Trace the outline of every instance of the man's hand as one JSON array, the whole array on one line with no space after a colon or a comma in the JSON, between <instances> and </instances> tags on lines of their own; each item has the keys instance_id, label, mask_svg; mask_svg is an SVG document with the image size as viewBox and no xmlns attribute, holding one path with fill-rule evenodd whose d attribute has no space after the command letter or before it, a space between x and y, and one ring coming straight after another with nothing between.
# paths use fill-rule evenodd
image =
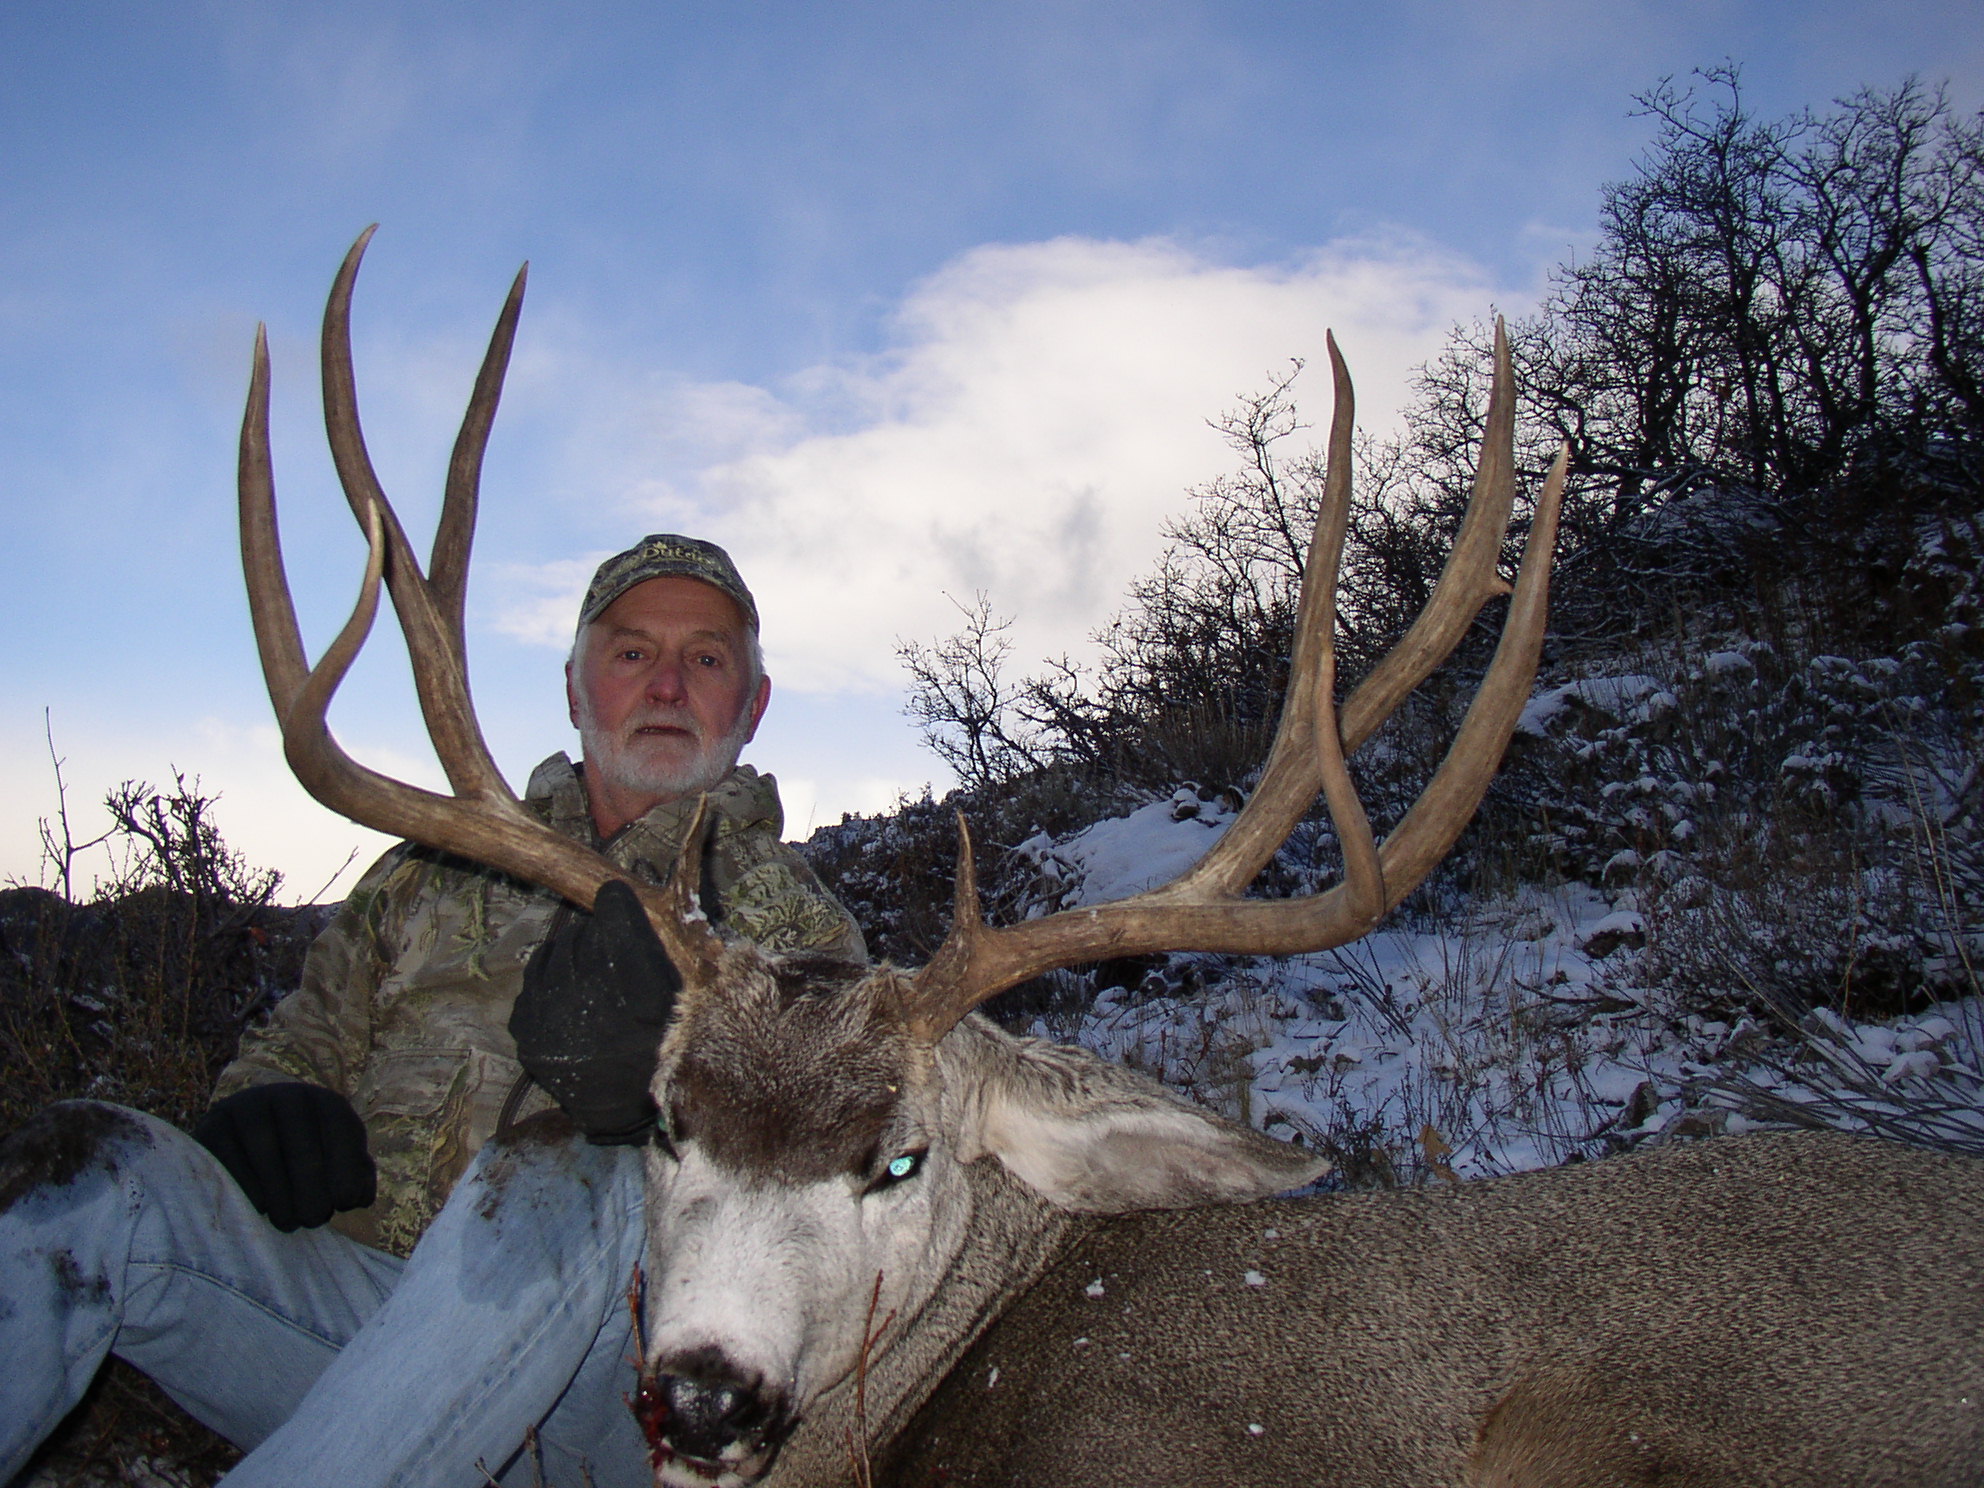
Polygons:
<instances>
[{"instance_id":1,"label":"man's hand","mask_svg":"<svg viewBox=\"0 0 1984 1488\"><path fill-rule=\"evenodd\" d=\"M376 1197L376 1174L362 1121L345 1097L318 1085L297 1082L256 1085L216 1102L191 1132L225 1167L253 1205L283 1233L324 1225L335 1212L369 1206Z\"/></svg>"},{"instance_id":2,"label":"man's hand","mask_svg":"<svg viewBox=\"0 0 1984 1488\"><path fill-rule=\"evenodd\" d=\"M604 1145L643 1142L652 1129L655 1107L650 1092L659 1050L681 984L632 887L615 879L600 887L592 914L569 910L532 955L508 1024L523 1066L558 1102L592 1142Z\"/></svg>"}]
</instances>

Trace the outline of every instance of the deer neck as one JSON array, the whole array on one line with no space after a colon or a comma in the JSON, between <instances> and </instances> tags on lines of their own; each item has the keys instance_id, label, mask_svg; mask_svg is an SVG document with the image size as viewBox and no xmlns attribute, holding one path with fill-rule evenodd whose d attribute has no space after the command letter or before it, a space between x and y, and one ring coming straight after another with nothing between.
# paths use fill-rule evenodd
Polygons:
<instances>
[{"instance_id":1,"label":"deer neck","mask_svg":"<svg viewBox=\"0 0 1984 1488\"><path fill-rule=\"evenodd\" d=\"M864 1387L852 1376L821 1395L781 1452L767 1488L858 1482L851 1442L859 1440L870 1450L886 1445L923 1404L959 1358L1011 1300L1027 1290L1092 1219L1052 1208L1012 1176L996 1160L984 1159L961 1169L970 1195L970 1214L959 1250L928 1299L913 1316L890 1327L870 1353Z\"/></svg>"}]
</instances>

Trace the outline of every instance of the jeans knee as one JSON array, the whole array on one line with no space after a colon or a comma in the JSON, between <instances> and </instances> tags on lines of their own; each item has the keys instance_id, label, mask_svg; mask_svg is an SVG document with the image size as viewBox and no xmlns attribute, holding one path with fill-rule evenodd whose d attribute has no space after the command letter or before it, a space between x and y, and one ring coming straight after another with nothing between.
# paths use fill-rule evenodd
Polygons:
<instances>
[{"instance_id":1,"label":"jeans knee","mask_svg":"<svg viewBox=\"0 0 1984 1488\"><path fill-rule=\"evenodd\" d=\"M639 1194L641 1165L635 1149L589 1144L562 1113L548 1112L524 1122L484 1145L444 1212L450 1222L436 1224L461 1236L466 1255L494 1255L518 1249L534 1253L539 1246L569 1259L580 1251L618 1250L626 1244L624 1214L632 1195Z\"/></svg>"},{"instance_id":2,"label":"jeans knee","mask_svg":"<svg viewBox=\"0 0 1984 1488\"><path fill-rule=\"evenodd\" d=\"M611 1170L616 1159L616 1149L598 1147L586 1141L563 1111L551 1110L527 1118L490 1139L478 1153L464 1181L482 1190L485 1218L491 1205L504 1203L513 1195L532 1192L548 1185L563 1192L577 1179L588 1183Z\"/></svg>"},{"instance_id":3,"label":"jeans knee","mask_svg":"<svg viewBox=\"0 0 1984 1488\"><path fill-rule=\"evenodd\" d=\"M133 1153L149 1150L157 1141L157 1119L115 1104L77 1099L58 1103L44 1109L0 1143L0 1213L4 1213L31 1194L56 1192L91 1175L110 1175Z\"/></svg>"}]
</instances>

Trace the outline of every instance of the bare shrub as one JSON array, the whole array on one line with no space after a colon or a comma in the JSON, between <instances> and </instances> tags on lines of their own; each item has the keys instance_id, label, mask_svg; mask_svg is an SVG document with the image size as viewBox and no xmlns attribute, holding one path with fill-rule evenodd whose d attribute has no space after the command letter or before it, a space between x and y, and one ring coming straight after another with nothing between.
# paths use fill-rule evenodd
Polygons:
<instances>
[{"instance_id":1,"label":"bare shrub","mask_svg":"<svg viewBox=\"0 0 1984 1488\"><path fill-rule=\"evenodd\" d=\"M1981 988L1973 976L1970 996L1939 1011L1901 1021L1896 1027L1857 1027L1828 1010L1817 1010L1793 1021L1788 1042L1759 1052L1738 1068L1702 1080L1694 1098L1706 1108L1730 1108L1756 1121L1780 1125L1865 1132L1908 1144L1984 1157L1984 1076L1978 1072L1979 1054L1984 1051L1984 1014L1977 999ZM1782 1007L1779 1018L1788 1020L1795 1010Z\"/></svg>"},{"instance_id":2,"label":"bare shrub","mask_svg":"<svg viewBox=\"0 0 1984 1488\"><path fill-rule=\"evenodd\" d=\"M89 847L108 846L113 872L80 904L49 887L17 886L0 891L0 1090L0 1132L11 1131L50 1102L81 1097L117 1101L186 1127L205 1109L218 1071L234 1055L243 1026L300 979L303 956L325 915L275 906L278 875L251 867L225 843L214 820L215 797L181 774L165 790L127 781L104 801L111 825L100 837L79 843L69 819L57 760L58 814L43 824L46 877L73 893L78 856ZM141 1373L114 1358L30 1467L36 1481L59 1485L123 1482L142 1465L148 1482L210 1485L236 1461L240 1453L189 1418Z\"/></svg>"},{"instance_id":3,"label":"bare shrub","mask_svg":"<svg viewBox=\"0 0 1984 1488\"><path fill-rule=\"evenodd\" d=\"M232 1057L244 1024L300 978L302 956L322 917L275 906L276 873L251 869L223 840L213 818L214 798L195 781L178 775L167 790L127 781L106 798L114 872L81 904L38 886L0 890L0 1056L10 1075L0 1094L0 1129L11 1129L52 1101L82 1096L117 1101L186 1126L205 1109L218 1070Z\"/></svg>"},{"instance_id":4,"label":"bare shrub","mask_svg":"<svg viewBox=\"0 0 1984 1488\"><path fill-rule=\"evenodd\" d=\"M1921 952L1914 930L1922 908L1904 876L1872 870L1847 834L1742 814L1716 827L1715 840L1693 856L1688 871L1670 883L1656 880L1643 896L1647 941L1641 971L1649 983L1668 989L1679 1008L1721 1019L1790 1011L1793 1023L1814 1008L1830 1008L1845 1015L1892 1016L1906 1009L1922 988Z\"/></svg>"},{"instance_id":5,"label":"bare shrub","mask_svg":"<svg viewBox=\"0 0 1984 1488\"><path fill-rule=\"evenodd\" d=\"M996 787L1046 764L1046 749L1021 707L1017 687L1006 674L1011 619L993 616L988 596L980 591L971 606L957 605L966 623L957 633L929 647L911 640L898 644L897 654L912 681L906 711L917 723L927 745L970 788Z\"/></svg>"}]
</instances>

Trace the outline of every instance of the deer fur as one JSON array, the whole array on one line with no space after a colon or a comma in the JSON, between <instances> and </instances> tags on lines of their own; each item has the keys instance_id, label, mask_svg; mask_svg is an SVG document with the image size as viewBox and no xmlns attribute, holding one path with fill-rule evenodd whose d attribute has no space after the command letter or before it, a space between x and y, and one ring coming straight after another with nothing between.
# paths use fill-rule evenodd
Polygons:
<instances>
[{"instance_id":1,"label":"deer fur","mask_svg":"<svg viewBox=\"0 0 1984 1488\"><path fill-rule=\"evenodd\" d=\"M1611 1488L1652 1483L1724 1488L1830 1488L1875 1484L1947 1488L1984 1481L1984 1164L1836 1134L1777 1133L1713 1139L1562 1169L1442 1188L1134 1215L1088 1227L1007 1308L888 1447L874 1481L909 1488L1044 1484L1105 1488L1205 1481L1234 1485L1342 1484L1365 1488Z\"/></svg>"}]
</instances>

